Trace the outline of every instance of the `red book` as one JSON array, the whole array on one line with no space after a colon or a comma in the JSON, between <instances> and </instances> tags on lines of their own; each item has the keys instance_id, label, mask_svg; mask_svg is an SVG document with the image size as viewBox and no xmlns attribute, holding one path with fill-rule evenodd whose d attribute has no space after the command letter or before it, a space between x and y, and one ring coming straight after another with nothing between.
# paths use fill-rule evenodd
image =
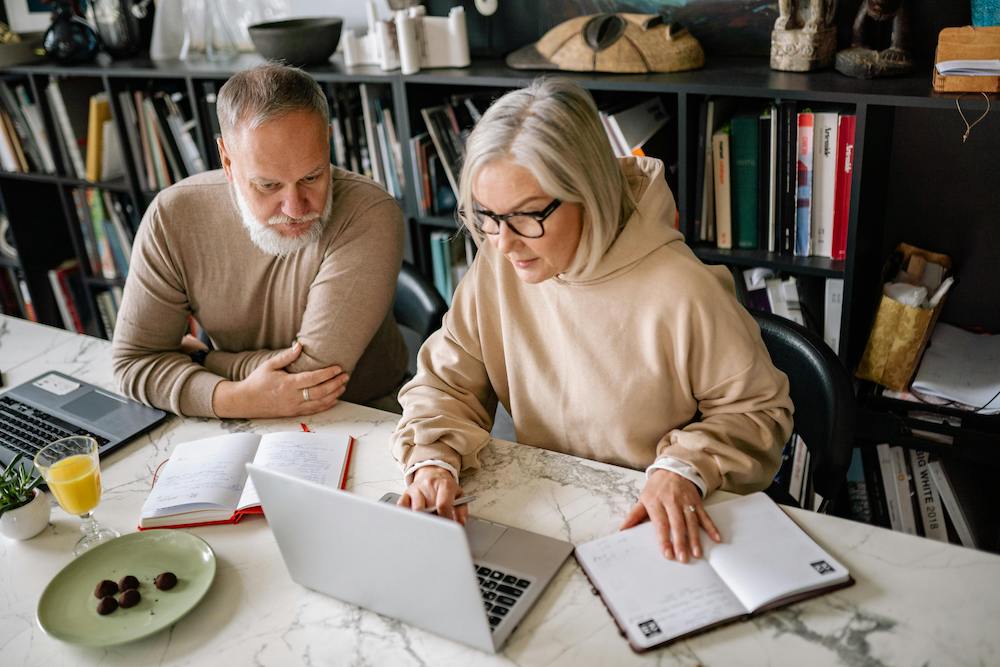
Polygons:
<instances>
[{"instance_id":1,"label":"red book","mask_svg":"<svg viewBox=\"0 0 1000 667\"><path fill-rule=\"evenodd\" d=\"M842 260L846 258L847 237L850 208L855 144L856 116L845 114L840 117L838 136L837 169L835 195L833 234L833 248L832 255L834 260Z\"/></svg>"},{"instance_id":2,"label":"red book","mask_svg":"<svg viewBox=\"0 0 1000 667\"><path fill-rule=\"evenodd\" d=\"M321 432L283 432L261 435L250 433L230 433L177 445L170 457L154 475L154 485L141 511L138 529L178 528L239 522L244 516L263 513L257 493L246 471L248 463L339 489L345 489L355 439L344 432L331 427Z\"/></svg>"}]
</instances>

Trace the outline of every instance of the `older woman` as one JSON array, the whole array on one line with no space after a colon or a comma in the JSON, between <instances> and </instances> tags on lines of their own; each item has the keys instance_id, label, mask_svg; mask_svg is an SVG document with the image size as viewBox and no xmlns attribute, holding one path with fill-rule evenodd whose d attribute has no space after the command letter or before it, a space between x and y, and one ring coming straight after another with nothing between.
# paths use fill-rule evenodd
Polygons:
<instances>
[{"instance_id":1,"label":"older woman","mask_svg":"<svg viewBox=\"0 0 1000 667\"><path fill-rule=\"evenodd\" d=\"M468 509L451 505L461 494L459 471L478 467L477 453L488 441L497 400L512 414L518 442L647 471L647 480L637 503L624 520L623 529L649 518L655 523L665 556L685 562L701 555L699 527L717 542L722 538L702 506L702 498L717 488L743 493L766 488L778 466L781 448L790 431L792 410L786 377L773 367L755 322L737 301L728 271L701 264L674 229L675 205L659 159L614 157L590 94L569 81L545 79L503 96L489 108L468 139L459 196L463 222L480 241L480 252L457 290L442 327L420 349L418 374L399 393L403 415L392 441L393 456L401 463L408 486L399 503L418 509L435 505L439 514L464 522Z\"/></svg>"}]
</instances>

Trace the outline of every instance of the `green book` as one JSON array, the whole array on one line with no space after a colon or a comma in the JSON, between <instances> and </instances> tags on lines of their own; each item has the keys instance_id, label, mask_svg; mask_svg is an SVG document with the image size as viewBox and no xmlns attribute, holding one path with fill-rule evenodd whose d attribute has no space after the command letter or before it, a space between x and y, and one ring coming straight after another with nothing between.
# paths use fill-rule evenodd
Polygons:
<instances>
[{"instance_id":1,"label":"green book","mask_svg":"<svg viewBox=\"0 0 1000 667\"><path fill-rule=\"evenodd\" d=\"M731 161L732 219L734 240L737 248L756 249L758 244L758 219L759 137L758 114L738 114L733 117L731 123Z\"/></svg>"}]
</instances>

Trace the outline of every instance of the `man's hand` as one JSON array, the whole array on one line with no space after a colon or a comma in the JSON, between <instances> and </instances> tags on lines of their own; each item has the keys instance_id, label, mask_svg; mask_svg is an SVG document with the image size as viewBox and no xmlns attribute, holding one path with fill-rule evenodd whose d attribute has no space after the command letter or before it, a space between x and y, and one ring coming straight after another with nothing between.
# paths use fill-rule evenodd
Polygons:
<instances>
[{"instance_id":1,"label":"man's hand","mask_svg":"<svg viewBox=\"0 0 1000 667\"><path fill-rule=\"evenodd\" d=\"M690 556L698 558L702 557L699 529L703 527L714 542L721 542L721 535L703 506L699 490L692 482L671 471L659 469L650 474L638 501L629 513L620 529L624 530L640 523L648 518L653 522L666 558L686 563Z\"/></svg>"},{"instance_id":2,"label":"man's hand","mask_svg":"<svg viewBox=\"0 0 1000 667\"><path fill-rule=\"evenodd\" d=\"M410 507L417 512L433 506L439 516L455 520L464 526L468 516L468 505L462 505L457 508L453 507L453 501L463 495L463 490L456 482L453 475L448 471L436 465L428 465L415 471L411 482L407 489L400 498L397 504L403 507Z\"/></svg>"},{"instance_id":3,"label":"man's hand","mask_svg":"<svg viewBox=\"0 0 1000 667\"><path fill-rule=\"evenodd\" d=\"M218 384L212 397L212 407L218 417L260 418L300 416L315 414L331 408L345 391L349 376L338 366L300 373L289 373L284 369L301 355L302 348L297 341L293 347L278 354L262 364L243 380L238 382L224 381Z\"/></svg>"}]
</instances>

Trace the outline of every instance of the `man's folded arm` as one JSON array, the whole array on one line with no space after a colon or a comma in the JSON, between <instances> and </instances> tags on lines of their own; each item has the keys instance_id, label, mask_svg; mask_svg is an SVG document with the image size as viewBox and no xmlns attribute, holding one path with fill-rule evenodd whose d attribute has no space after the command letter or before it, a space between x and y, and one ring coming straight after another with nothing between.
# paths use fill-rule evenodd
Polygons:
<instances>
[{"instance_id":1,"label":"man's folded arm","mask_svg":"<svg viewBox=\"0 0 1000 667\"><path fill-rule=\"evenodd\" d=\"M115 378L122 392L141 402L185 416L213 416L212 396L216 386L223 378L192 362L188 355L180 351L181 339L187 331L190 306L175 259L171 255L155 202L148 209L137 234L124 293L114 332L112 355Z\"/></svg>"},{"instance_id":2,"label":"man's folded arm","mask_svg":"<svg viewBox=\"0 0 1000 667\"><path fill-rule=\"evenodd\" d=\"M310 286L306 308L296 337L303 347L302 355L287 368L291 372L304 372L337 365L350 374L385 318L391 306L402 258L403 234L402 211L393 199L384 198L359 213L334 240ZM254 350L240 352L212 351L205 360L205 369L234 381L243 380L259 366L283 350Z\"/></svg>"}]
</instances>

